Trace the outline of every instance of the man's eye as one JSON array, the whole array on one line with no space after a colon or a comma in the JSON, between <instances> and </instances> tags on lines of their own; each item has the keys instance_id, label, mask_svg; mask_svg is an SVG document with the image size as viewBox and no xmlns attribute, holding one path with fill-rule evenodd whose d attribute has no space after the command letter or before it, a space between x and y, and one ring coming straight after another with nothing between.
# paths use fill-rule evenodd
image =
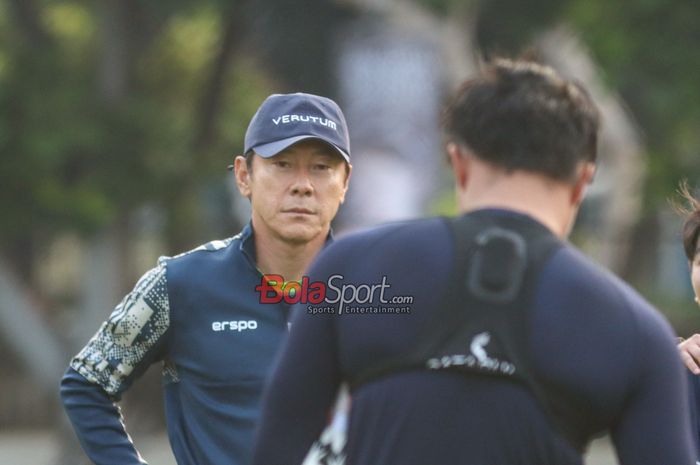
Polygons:
<instances>
[{"instance_id":1,"label":"man's eye","mask_svg":"<svg viewBox=\"0 0 700 465\"><path fill-rule=\"evenodd\" d=\"M289 162L281 160L277 160L274 164L279 167L284 168L290 166Z\"/></svg>"},{"instance_id":2,"label":"man's eye","mask_svg":"<svg viewBox=\"0 0 700 465\"><path fill-rule=\"evenodd\" d=\"M317 164L313 166L317 170L324 171L330 169L330 166L326 164Z\"/></svg>"}]
</instances>

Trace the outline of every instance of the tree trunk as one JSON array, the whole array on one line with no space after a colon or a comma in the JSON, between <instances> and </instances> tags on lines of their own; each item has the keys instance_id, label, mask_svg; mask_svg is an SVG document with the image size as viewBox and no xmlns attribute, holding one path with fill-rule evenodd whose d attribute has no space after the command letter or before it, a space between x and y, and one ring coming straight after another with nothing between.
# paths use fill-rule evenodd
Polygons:
<instances>
[{"instance_id":1,"label":"tree trunk","mask_svg":"<svg viewBox=\"0 0 700 465\"><path fill-rule=\"evenodd\" d=\"M193 132L190 163L195 166L198 160L205 158L208 152L215 144L217 139L216 126L221 106L222 96L226 87L226 78L229 74L235 57L238 50L248 32L247 25L249 18L247 13L248 1L242 1L227 9L227 15L220 34L219 48L204 87L193 115ZM182 177L175 182L171 197L166 201L166 208L169 208L168 243L171 250L183 251L193 246L191 241L196 232L192 230L199 223L194 219L199 209L194 185L196 180L188 174Z\"/></svg>"},{"instance_id":2,"label":"tree trunk","mask_svg":"<svg viewBox=\"0 0 700 465\"><path fill-rule=\"evenodd\" d=\"M10 5L14 12L15 17L25 38L34 50L44 49L50 44L51 38L41 23L37 7L34 0L10 0Z\"/></svg>"}]
</instances>

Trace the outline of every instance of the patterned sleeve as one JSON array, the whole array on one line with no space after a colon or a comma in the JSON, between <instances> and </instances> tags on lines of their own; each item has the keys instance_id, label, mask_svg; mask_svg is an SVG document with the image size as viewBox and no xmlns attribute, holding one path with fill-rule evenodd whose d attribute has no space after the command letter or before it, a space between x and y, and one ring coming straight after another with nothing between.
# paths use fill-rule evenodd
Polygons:
<instances>
[{"instance_id":1,"label":"patterned sleeve","mask_svg":"<svg viewBox=\"0 0 700 465\"><path fill-rule=\"evenodd\" d=\"M160 352L164 344L164 335L169 327L170 315L169 300L167 291L166 260L161 260L158 266L145 274L137 283L135 287L114 310L108 320L104 322L88 343L72 360L70 366L89 381L102 387L107 394L118 398L126 390L132 379L144 371L150 364L161 356Z\"/></svg>"}]
</instances>

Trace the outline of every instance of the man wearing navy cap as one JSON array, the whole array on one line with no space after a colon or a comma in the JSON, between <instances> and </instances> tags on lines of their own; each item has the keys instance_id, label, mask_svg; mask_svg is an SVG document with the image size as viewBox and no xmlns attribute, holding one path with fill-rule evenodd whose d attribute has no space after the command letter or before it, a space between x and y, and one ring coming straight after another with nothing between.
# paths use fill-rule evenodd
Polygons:
<instances>
[{"instance_id":1,"label":"man wearing navy cap","mask_svg":"<svg viewBox=\"0 0 700 465\"><path fill-rule=\"evenodd\" d=\"M268 96L253 117L246 132L244 154L234 159L235 178L240 192L251 201L251 221L237 236L209 243L178 256L161 258L156 267L145 274L83 349L73 358L60 386L61 398L85 452L97 464L145 464L126 431L117 402L135 379L154 362L162 362L166 417L170 442L178 465L246 464L250 461L253 431L259 414L259 402L262 385L274 356L287 330L288 304L283 300L278 304L261 303L261 295L256 290L266 275L275 274L287 281L299 281L306 267L330 238L330 224L344 198L351 170L348 130L342 111L331 99L308 94L300 93Z\"/></svg>"}]
</instances>

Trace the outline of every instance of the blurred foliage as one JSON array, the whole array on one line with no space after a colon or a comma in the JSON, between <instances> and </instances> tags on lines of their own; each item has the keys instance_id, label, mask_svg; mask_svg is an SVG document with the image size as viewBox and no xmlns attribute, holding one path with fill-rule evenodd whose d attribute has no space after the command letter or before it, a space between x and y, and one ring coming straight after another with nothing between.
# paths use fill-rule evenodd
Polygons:
<instances>
[{"instance_id":1,"label":"blurred foliage","mask_svg":"<svg viewBox=\"0 0 700 465\"><path fill-rule=\"evenodd\" d=\"M691 183L696 184L700 166L700 107L693 103L700 101L700 56L697 52L697 45L700 41L700 3L694 0L621 0L617 2L605 2L601 0L571 2L567 15L592 50L611 87L618 90L628 104L644 132L651 159L650 174L647 187L651 207L659 206L675 189L680 178L691 176Z\"/></svg>"},{"instance_id":2,"label":"blurred foliage","mask_svg":"<svg viewBox=\"0 0 700 465\"><path fill-rule=\"evenodd\" d=\"M357 5L343 1L307 0L303 2L199 0L121 0L0 0L0 249L12 251L32 237L35 242L67 228L90 235L148 201L165 209L169 232L176 242L196 228L197 197L204 187L225 176L224 167L241 146L244 130L258 103L271 91L287 88L331 94L335 77L328 65L332 59L334 34L357 12ZM700 55L694 49L700 38L700 4L695 0L529 0L419 0L428 10L440 15L464 17L476 13L476 40L484 54L500 53L517 54L545 29L564 21L574 26L592 52L608 85L622 94L642 128L650 155L650 177L646 186L646 208L658 208L673 191L679 178L697 173L700 144L700 105ZM124 74L116 96L106 91L106 81L115 77L104 69ZM124 42L114 51L114 36Z\"/></svg>"},{"instance_id":3,"label":"blurred foliage","mask_svg":"<svg viewBox=\"0 0 700 465\"><path fill-rule=\"evenodd\" d=\"M664 268L659 262L661 242L670 240L661 236L660 213L669 210L668 200L674 197L679 181L685 177L693 187L700 186L700 107L694 103L700 101L700 54L696 52L700 39L700 3L696 0L621 0L614 2L603 0L482 0L478 0L475 39L480 54L486 57L502 54L514 56L529 52L538 36L549 29L565 23L576 31L597 64L601 78L612 92L619 94L628 108L640 131L648 160L647 173L643 188L643 212L635 229L623 276L637 284L639 290L663 308L669 309L673 319L682 327L684 318L689 321L698 316L694 305L677 305L660 287L659 270ZM437 2L451 15L462 13L451 0L420 0L424 5L433 8ZM690 290L680 298L687 300ZM465 23L474 19L465 17Z\"/></svg>"},{"instance_id":4,"label":"blurred foliage","mask_svg":"<svg viewBox=\"0 0 700 465\"><path fill-rule=\"evenodd\" d=\"M479 0L420 0L419 3L430 11L438 15L446 16L455 14L457 12L464 14L472 12L474 7L478 6Z\"/></svg>"},{"instance_id":5,"label":"blurred foliage","mask_svg":"<svg viewBox=\"0 0 700 465\"><path fill-rule=\"evenodd\" d=\"M236 13L228 1L126 2L116 10L103 6L110 2L64 1L28 1L20 14L17 0L0 2L0 210L2 214L0 240L6 250L29 235L40 238L68 228L89 235L145 202L153 202L173 211L181 206L169 204L182 191L188 192L226 175L225 167L241 146L245 126L261 100L269 93L269 80L250 57L234 49L234 63L226 69L217 109L202 109L203 94L213 79L227 16ZM100 74L111 38L103 33L111 22L124 29L115 39L125 41L114 65L125 76L123 90L116 97L105 94ZM197 143L203 120L205 111L214 112L212 136ZM128 13L128 20L118 17Z\"/></svg>"},{"instance_id":6,"label":"blurred foliage","mask_svg":"<svg viewBox=\"0 0 700 465\"><path fill-rule=\"evenodd\" d=\"M300 1L278 0L252 1L251 8L251 19L254 23L256 52L265 58L267 67L277 76L281 76L294 90L332 96L337 89L336 84L338 77L334 69L338 52L337 41L339 35L358 12L358 8L352 1L340 0L304 0Z\"/></svg>"},{"instance_id":7,"label":"blurred foliage","mask_svg":"<svg viewBox=\"0 0 700 465\"><path fill-rule=\"evenodd\" d=\"M568 4L576 0L532 0L525 2L521 2L514 0L483 0L478 3L478 12L476 36L482 54L487 57L496 54L517 55L529 46L539 33L564 18L564 13Z\"/></svg>"},{"instance_id":8,"label":"blurred foliage","mask_svg":"<svg viewBox=\"0 0 700 465\"><path fill-rule=\"evenodd\" d=\"M695 0L621 0L614 2L603 0L484 0L478 3L478 11L476 38L483 55L503 54L516 55L526 51L540 32L561 23L571 24L590 49L608 86L619 93L629 106L641 129L650 155L649 178L645 186L645 206L649 211L664 207L682 177L690 177L691 184L696 184L700 166L700 106L693 103L700 101L700 54L696 51L700 38L700 3ZM422 0L423 4L437 11L456 11L452 0Z\"/></svg>"}]
</instances>

